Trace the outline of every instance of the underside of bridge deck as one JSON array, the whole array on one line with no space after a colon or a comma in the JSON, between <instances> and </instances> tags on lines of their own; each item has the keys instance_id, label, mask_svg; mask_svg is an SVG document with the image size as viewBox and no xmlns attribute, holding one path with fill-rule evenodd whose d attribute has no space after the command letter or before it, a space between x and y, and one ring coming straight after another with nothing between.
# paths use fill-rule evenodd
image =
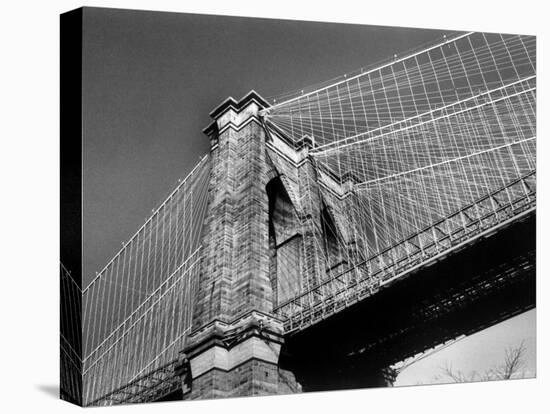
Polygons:
<instances>
[{"instance_id":1,"label":"underside of bridge deck","mask_svg":"<svg viewBox=\"0 0 550 414\"><path fill-rule=\"evenodd\" d=\"M536 216L534 212L528 216L491 235L485 237L427 267L421 268L350 308L304 330L289 335L281 353L281 366L294 372L304 391L347 389L388 385L392 380L388 367L395 363L416 355L462 335L469 335L535 307L535 249L536 241L535 232Z\"/></svg>"}]
</instances>

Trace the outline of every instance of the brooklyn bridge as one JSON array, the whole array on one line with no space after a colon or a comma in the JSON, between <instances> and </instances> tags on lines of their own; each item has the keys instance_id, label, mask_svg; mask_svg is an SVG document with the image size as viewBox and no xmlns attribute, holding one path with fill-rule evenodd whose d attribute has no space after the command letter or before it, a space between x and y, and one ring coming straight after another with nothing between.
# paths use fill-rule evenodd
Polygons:
<instances>
[{"instance_id":1,"label":"brooklyn bridge","mask_svg":"<svg viewBox=\"0 0 550 414\"><path fill-rule=\"evenodd\" d=\"M61 397L86 406L173 400L278 394L392 385L396 372L391 366L461 337L472 334L535 307L536 135L536 46L534 36L462 33L322 84L268 102L253 90L239 100L228 98L209 113L213 121L204 130L210 150L86 287L76 282L70 270L61 265Z\"/></svg>"}]
</instances>

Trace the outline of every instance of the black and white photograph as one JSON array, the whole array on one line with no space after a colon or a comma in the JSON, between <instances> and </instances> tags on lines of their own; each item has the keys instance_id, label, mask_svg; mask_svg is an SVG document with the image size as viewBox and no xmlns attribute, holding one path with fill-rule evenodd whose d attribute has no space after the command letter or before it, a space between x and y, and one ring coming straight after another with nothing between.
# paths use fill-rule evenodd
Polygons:
<instances>
[{"instance_id":1,"label":"black and white photograph","mask_svg":"<svg viewBox=\"0 0 550 414\"><path fill-rule=\"evenodd\" d=\"M48 364L59 369L41 373L33 389L52 405L130 409L194 409L199 404L226 404L238 413L251 403L270 411L286 400L285 410L327 410L320 399L353 397L349 410L368 408L371 395L389 406L373 403L373 411L390 410L393 403L408 407L403 396L419 392L423 401L440 392L461 393L436 403L438 413L482 401L485 412L496 394L499 404L537 412L545 354L540 326L542 238L537 207L538 169L544 169L540 98L537 94L545 38L536 28L479 23L392 19L334 20L323 14L246 12L245 6L221 10L103 2L88 5L73 3L50 11L48 18L57 29L49 39L57 42L57 83L47 87L57 97L57 132L46 134L57 160L49 161L56 190L48 191L45 178L34 172L34 186L53 197L49 260L44 273L50 288L41 302L26 310L44 319L39 308L51 307L50 338L30 341L34 350L48 343ZM424 412L417 399L408 410ZM521 397L518 386L534 397Z\"/></svg>"},{"instance_id":2,"label":"black and white photograph","mask_svg":"<svg viewBox=\"0 0 550 414\"><path fill-rule=\"evenodd\" d=\"M86 406L295 393L421 384L530 378L535 376L536 38L528 35L430 30L92 8L83 8L61 16L61 25L78 17L82 34L82 275L61 259L63 313L61 324L62 397Z\"/></svg>"}]
</instances>

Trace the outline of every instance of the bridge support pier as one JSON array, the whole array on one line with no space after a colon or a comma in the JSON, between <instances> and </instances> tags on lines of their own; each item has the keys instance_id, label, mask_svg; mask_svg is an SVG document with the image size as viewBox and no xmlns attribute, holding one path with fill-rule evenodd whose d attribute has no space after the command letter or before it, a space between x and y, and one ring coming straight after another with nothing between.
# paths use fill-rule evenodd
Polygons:
<instances>
[{"instance_id":1,"label":"bridge support pier","mask_svg":"<svg viewBox=\"0 0 550 414\"><path fill-rule=\"evenodd\" d=\"M279 368L279 356L283 342L281 322L256 312L252 312L231 324L226 324L216 321L195 334L190 340L190 344L185 351L190 363L192 378L192 385L189 393L185 395L185 399L203 399L295 393L301 390L292 373Z\"/></svg>"}]
</instances>

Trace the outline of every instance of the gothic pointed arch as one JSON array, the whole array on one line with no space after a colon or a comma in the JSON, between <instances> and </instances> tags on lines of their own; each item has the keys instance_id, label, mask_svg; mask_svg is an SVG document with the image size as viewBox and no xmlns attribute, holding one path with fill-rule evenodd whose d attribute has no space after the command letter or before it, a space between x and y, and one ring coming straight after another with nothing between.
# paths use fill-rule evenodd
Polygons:
<instances>
[{"instance_id":1,"label":"gothic pointed arch","mask_svg":"<svg viewBox=\"0 0 550 414\"><path fill-rule=\"evenodd\" d=\"M279 175L270 180L265 187L268 197L268 207L270 259L270 276L274 298L274 305L276 306L290 299L301 287L301 268L303 253L303 244L299 217L290 197Z\"/></svg>"}]
</instances>

